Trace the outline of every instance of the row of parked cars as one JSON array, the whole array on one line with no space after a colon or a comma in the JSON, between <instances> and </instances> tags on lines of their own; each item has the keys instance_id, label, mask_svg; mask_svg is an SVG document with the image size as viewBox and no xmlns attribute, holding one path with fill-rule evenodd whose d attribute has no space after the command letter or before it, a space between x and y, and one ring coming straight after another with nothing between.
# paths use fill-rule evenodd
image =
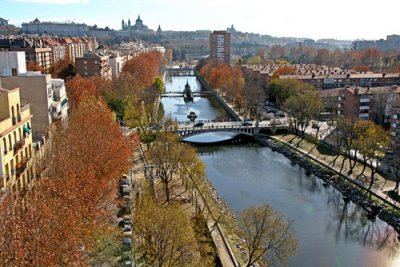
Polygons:
<instances>
[{"instance_id":1,"label":"row of parked cars","mask_svg":"<svg viewBox=\"0 0 400 267\"><path fill-rule=\"evenodd\" d=\"M131 210L131 206L132 208L131 202L132 184L127 175L123 175L120 180L119 189L119 195L122 200L123 205L120 208L118 214L120 218L118 226L122 228L123 236L122 244L123 254L121 261L123 266L130 267L132 266L132 231Z\"/></svg>"}]
</instances>

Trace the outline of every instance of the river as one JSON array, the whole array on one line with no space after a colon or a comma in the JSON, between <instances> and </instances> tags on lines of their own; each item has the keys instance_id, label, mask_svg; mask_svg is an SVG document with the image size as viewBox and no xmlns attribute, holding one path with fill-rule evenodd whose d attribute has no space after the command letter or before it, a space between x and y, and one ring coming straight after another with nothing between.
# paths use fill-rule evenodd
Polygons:
<instances>
[{"instance_id":1,"label":"river","mask_svg":"<svg viewBox=\"0 0 400 267\"><path fill-rule=\"evenodd\" d=\"M267 148L252 144L246 145L214 146L198 148L201 158L206 164L206 174L220 195L235 213L251 205L266 203L272 206L293 222L295 233L299 241L299 254L290 259L290 266L331 267L363 266L390 267L400 266L399 244L395 230L378 218L374 221L367 220L365 212L359 207L351 203L344 203L341 194L331 187L323 187L321 180L314 176L307 176L303 170L297 166L292 166L289 160L282 155ZM162 102L166 111L165 114L182 121L187 121L186 115L192 110L199 114L202 119L209 120L225 116L210 100L202 98L192 103L185 103L181 98L163 98ZM186 77L174 77L171 83L182 85L186 84ZM214 135L199 137L202 141L207 140L216 141ZM187 78L195 80L188 83L196 82L194 77Z\"/></svg>"}]
</instances>

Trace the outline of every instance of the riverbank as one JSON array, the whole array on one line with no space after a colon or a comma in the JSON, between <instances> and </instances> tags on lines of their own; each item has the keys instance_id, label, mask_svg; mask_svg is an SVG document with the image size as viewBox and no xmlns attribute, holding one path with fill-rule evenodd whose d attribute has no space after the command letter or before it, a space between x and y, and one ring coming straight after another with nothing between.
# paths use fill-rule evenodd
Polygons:
<instances>
[{"instance_id":1,"label":"riverbank","mask_svg":"<svg viewBox=\"0 0 400 267\"><path fill-rule=\"evenodd\" d=\"M273 150L282 154L286 157L291 160L292 164L297 164L303 168L304 168L307 174L313 174L324 181L324 186L332 186L342 193L344 202L351 201L361 207L368 212L368 217L372 219L377 216L390 225L400 234L400 214L399 209L396 204L389 200L384 198L375 192L368 191L363 185L358 183L354 178L339 172L336 168L332 167L328 163L309 154L309 151L305 151L294 146L286 141L276 137L260 136L258 140L261 144L269 147Z\"/></svg>"}]
</instances>

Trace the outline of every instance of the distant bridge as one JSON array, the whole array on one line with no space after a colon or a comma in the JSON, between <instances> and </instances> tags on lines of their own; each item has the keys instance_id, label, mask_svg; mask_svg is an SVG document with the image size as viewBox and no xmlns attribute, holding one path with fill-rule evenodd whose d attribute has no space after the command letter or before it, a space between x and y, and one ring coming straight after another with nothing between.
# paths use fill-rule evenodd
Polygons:
<instances>
[{"instance_id":1,"label":"distant bridge","mask_svg":"<svg viewBox=\"0 0 400 267\"><path fill-rule=\"evenodd\" d=\"M195 70L192 68L168 68L167 67L166 72L168 72L170 76L195 76Z\"/></svg>"},{"instance_id":2,"label":"distant bridge","mask_svg":"<svg viewBox=\"0 0 400 267\"><path fill-rule=\"evenodd\" d=\"M183 92L166 92L162 94L161 93L161 97L183 97ZM213 92L194 92L193 95L195 97L203 96L212 95L215 93Z\"/></svg>"},{"instance_id":3,"label":"distant bridge","mask_svg":"<svg viewBox=\"0 0 400 267\"><path fill-rule=\"evenodd\" d=\"M231 132L245 135L254 137L256 135L262 130L268 130L274 133L278 130L288 130L289 126L286 119L277 119L274 121L261 121L257 127L254 122L250 122L251 125L247 126L243 125L243 122L210 122L204 123L203 127L194 127L194 124L191 125L187 123L178 125L178 129L176 131L179 135L181 139L188 137L211 132Z\"/></svg>"}]
</instances>

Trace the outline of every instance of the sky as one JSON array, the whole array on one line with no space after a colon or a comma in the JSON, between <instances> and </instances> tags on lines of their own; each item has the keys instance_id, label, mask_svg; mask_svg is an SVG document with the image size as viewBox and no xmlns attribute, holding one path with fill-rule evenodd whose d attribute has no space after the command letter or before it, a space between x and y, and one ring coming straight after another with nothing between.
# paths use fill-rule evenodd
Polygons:
<instances>
[{"instance_id":1,"label":"sky","mask_svg":"<svg viewBox=\"0 0 400 267\"><path fill-rule=\"evenodd\" d=\"M315 39L330 38L346 40L365 39L385 39L388 34L400 34L400 17L398 13L400 6L400 0L264 0L140 0L0 0L0 17L9 20L9 23L19 26L24 22L33 21L36 17L43 21L70 21L103 27L108 26L114 29L120 29L122 18L126 21L130 18L133 25L139 13L145 25L154 30L160 25L163 30L223 30L233 24L238 31L265 34L280 37L307 37Z\"/></svg>"}]
</instances>

